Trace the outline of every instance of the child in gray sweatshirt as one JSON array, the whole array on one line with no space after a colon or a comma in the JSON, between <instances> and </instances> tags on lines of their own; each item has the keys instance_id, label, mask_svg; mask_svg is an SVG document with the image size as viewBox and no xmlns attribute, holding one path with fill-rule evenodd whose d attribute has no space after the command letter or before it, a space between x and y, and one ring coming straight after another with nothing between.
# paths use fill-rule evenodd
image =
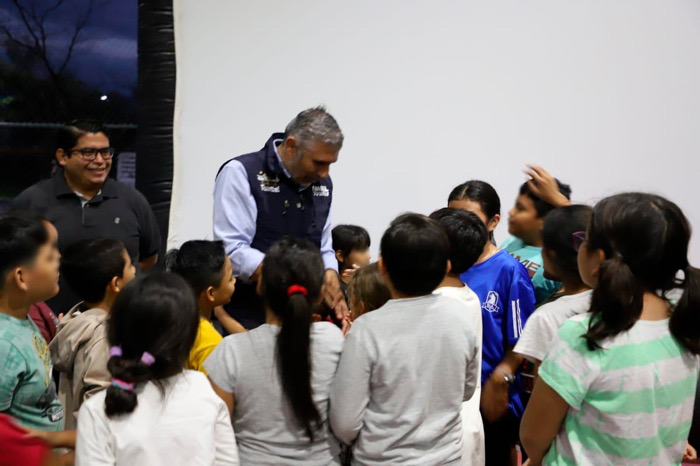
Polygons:
<instances>
[{"instance_id":1,"label":"child in gray sweatshirt","mask_svg":"<svg viewBox=\"0 0 700 466\"><path fill-rule=\"evenodd\" d=\"M363 315L354 322L345 344L330 396L330 422L334 433L344 444L353 445L353 464L441 464L460 463L462 456L462 428L460 414L462 402L470 399L476 388L479 370L478 337L463 304L452 298L431 294L443 280L449 266L450 245L444 230L434 221L418 214L407 214L396 218L382 238L379 267L394 298L378 310Z\"/></svg>"}]
</instances>

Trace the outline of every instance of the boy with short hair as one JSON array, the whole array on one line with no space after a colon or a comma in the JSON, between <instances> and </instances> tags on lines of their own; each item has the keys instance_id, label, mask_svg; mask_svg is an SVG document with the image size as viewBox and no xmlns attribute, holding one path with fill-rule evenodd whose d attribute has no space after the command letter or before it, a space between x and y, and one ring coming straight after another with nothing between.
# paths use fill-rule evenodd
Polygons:
<instances>
[{"instance_id":1,"label":"boy with short hair","mask_svg":"<svg viewBox=\"0 0 700 466\"><path fill-rule=\"evenodd\" d=\"M484 427L480 411L482 343L482 324L481 303L475 292L462 282L460 276L473 266L480 257L489 238L486 226L476 214L462 210L451 208L444 208L430 214L430 218L438 222L446 232L450 243L450 270L434 293L453 298L462 303L476 333L478 344L479 373L475 393L469 401L464 402L462 408L463 452L462 463L474 466L482 466L486 463L485 452Z\"/></svg>"},{"instance_id":2,"label":"boy with short hair","mask_svg":"<svg viewBox=\"0 0 700 466\"><path fill-rule=\"evenodd\" d=\"M499 248L505 250L524 265L534 285L536 302L541 302L548 298L560 288L561 283L550 280L544 277L544 272L542 254L542 240L541 233L545 216L558 206L552 204L537 195L533 185L533 181L528 181L521 186L514 207L509 211L508 226L508 231L512 236L504 241ZM571 191L570 186L562 183L557 179L553 178L560 193L566 200L570 199Z\"/></svg>"},{"instance_id":3,"label":"boy with short hair","mask_svg":"<svg viewBox=\"0 0 700 466\"><path fill-rule=\"evenodd\" d=\"M135 268L125 247L120 241L107 238L96 238L79 241L67 247L61 260L61 272L66 282L81 300L60 321L57 334L49 346L53 363L60 372L59 397L68 413L64 424L67 430L76 429L79 408L87 398L110 386L112 378L107 368L107 364L110 357L106 333L106 324L114 301L121 291L135 276Z\"/></svg>"},{"instance_id":4,"label":"boy with short hair","mask_svg":"<svg viewBox=\"0 0 700 466\"><path fill-rule=\"evenodd\" d=\"M221 308L230 301L234 291L236 280L234 276L230 259L226 254L223 241L193 240L183 243L180 248L169 251L166 257L166 269L183 277L192 289L197 300L200 313L200 323L198 333L186 365L187 369L195 370L206 373L203 363L221 341L222 337L217 331L211 322L212 314L216 314L217 319L228 333L241 333L247 331L244 327Z\"/></svg>"},{"instance_id":5,"label":"boy with short hair","mask_svg":"<svg viewBox=\"0 0 700 466\"><path fill-rule=\"evenodd\" d=\"M353 464L397 464L407 462L426 464L442 464L460 461L463 443L460 414L463 401L472 398L479 378L478 339L471 320L462 303L452 298L433 294L449 269L450 243L443 229L434 221L418 214L405 214L395 219L381 240L380 271L385 278L393 299L379 309L363 315L355 321L346 340L330 396L330 425L336 436L347 445L353 445Z\"/></svg>"},{"instance_id":6,"label":"boy with short hair","mask_svg":"<svg viewBox=\"0 0 700 466\"><path fill-rule=\"evenodd\" d=\"M51 375L52 367L48 346L34 322L28 318L29 307L33 304L50 298L58 294L59 261L60 255L52 243L47 226L33 214L16 212L0 216L0 362L0 412L11 416L24 426L40 430L57 431L63 428L64 411L58 399Z\"/></svg>"},{"instance_id":7,"label":"boy with short hair","mask_svg":"<svg viewBox=\"0 0 700 466\"><path fill-rule=\"evenodd\" d=\"M369 234L366 229L360 226L352 225L338 225L332 229L332 242L338 264L338 271L341 278L341 286L346 293L347 285L355 271L361 267L369 264L371 260L370 250L371 242Z\"/></svg>"}]
</instances>

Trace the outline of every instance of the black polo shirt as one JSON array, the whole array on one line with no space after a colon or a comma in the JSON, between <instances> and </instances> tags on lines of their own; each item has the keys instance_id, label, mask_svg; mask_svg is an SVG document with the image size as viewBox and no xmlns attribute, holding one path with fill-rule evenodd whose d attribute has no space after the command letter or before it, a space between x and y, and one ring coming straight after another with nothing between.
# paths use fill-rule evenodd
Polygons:
<instances>
[{"instance_id":1,"label":"black polo shirt","mask_svg":"<svg viewBox=\"0 0 700 466\"><path fill-rule=\"evenodd\" d=\"M161 244L160 233L153 211L144 196L133 188L108 177L100 193L83 206L80 198L68 185L61 169L51 179L41 181L22 192L12 203L11 210L28 210L42 214L56 226L59 236L59 250L63 251L69 245L84 239L100 237L106 237L120 240L125 246L137 270L139 261L157 254ZM66 312L62 309L57 309L54 305L54 312Z\"/></svg>"}]
</instances>

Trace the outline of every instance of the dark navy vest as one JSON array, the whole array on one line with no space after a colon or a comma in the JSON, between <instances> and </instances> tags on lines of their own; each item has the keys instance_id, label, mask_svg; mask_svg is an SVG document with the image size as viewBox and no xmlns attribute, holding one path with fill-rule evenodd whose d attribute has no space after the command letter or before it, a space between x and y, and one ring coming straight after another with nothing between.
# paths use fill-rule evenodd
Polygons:
<instances>
[{"instance_id":1,"label":"dark navy vest","mask_svg":"<svg viewBox=\"0 0 700 466\"><path fill-rule=\"evenodd\" d=\"M284 169L275 152L274 141L284 139L284 133L274 133L260 151L243 155L232 159L240 162L246 170L251 191L257 207L256 233L250 246L265 253L273 243L285 236L290 236L309 240L321 248L322 233L330 212L333 190L331 178L319 180L300 192L300 185L285 175ZM264 322L264 314L261 301L255 291L255 286L239 282L231 302L225 309L248 329L253 328Z\"/></svg>"},{"instance_id":2,"label":"dark navy vest","mask_svg":"<svg viewBox=\"0 0 700 466\"><path fill-rule=\"evenodd\" d=\"M286 236L310 240L320 249L323 229L329 216L333 191L333 186L330 178L319 180L300 192L300 185L285 175L284 169L275 152L274 141L284 139L284 133L274 133L260 151L243 155L232 159L239 161L245 168L253 197L257 207L256 232L251 247L264 252L276 241Z\"/></svg>"}]
</instances>

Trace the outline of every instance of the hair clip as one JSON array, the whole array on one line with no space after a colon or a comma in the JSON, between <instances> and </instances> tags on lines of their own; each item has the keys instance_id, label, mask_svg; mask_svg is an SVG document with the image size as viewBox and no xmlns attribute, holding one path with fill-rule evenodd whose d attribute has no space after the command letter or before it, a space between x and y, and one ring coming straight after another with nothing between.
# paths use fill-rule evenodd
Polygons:
<instances>
[{"instance_id":1,"label":"hair clip","mask_svg":"<svg viewBox=\"0 0 700 466\"><path fill-rule=\"evenodd\" d=\"M150 367L155 361L155 357L151 354L148 352L144 352L141 357L140 361L145 364L145 365Z\"/></svg>"},{"instance_id":2,"label":"hair clip","mask_svg":"<svg viewBox=\"0 0 700 466\"><path fill-rule=\"evenodd\" d=\"M122 350L121 346L112 346L109 351L110 357L121 357L122 355Z\"/></svg>"}]
</instances>

